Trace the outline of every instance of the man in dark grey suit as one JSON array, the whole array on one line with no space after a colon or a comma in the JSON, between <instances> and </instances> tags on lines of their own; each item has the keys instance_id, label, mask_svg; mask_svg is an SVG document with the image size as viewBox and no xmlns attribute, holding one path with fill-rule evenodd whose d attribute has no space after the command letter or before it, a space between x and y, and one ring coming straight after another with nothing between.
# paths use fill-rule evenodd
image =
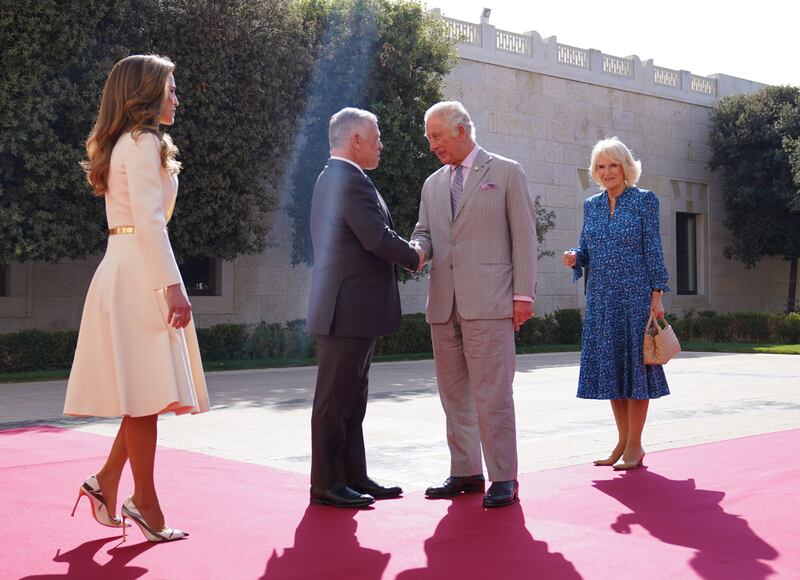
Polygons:
<instances>
[{"instance_id":1,"label":"man in dark grey suit","mask_svg":"<svg viewBox=\"0 0 800 580\"><path fill-rule=\"evenodd\" d=\"M383 487L367 476L362 424L366 410L369 368L377 337L395 331L400 325L400 304L395 263L413 271L419 267L421 253L395 233L387 206L365 171L378 167L382 146L376 116L367 111L346 107L331 117L329 132L331 157L317 180L313 195L311 211L311 229L314 258L308 314L308 331L318 336L318 370L312 417L311 503L345 507L363 507L379 499L399 496L403 491L398 487Z\"/></svg>"}]
</instances>

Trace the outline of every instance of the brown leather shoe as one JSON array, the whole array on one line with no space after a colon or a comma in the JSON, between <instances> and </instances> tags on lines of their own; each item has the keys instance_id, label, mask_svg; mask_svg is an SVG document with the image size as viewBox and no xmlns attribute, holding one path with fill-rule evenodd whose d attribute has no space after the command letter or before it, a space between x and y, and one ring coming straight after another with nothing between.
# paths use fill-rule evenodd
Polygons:
<instances>
[{"instance_id":1,"label":"brown leather shoe","mask_svg":"<svg viewBox=\"0 0 800 580\"><path fill-rule=\"evenodd\" d=\"M427 488L425 493L428 498L440 499L441 498L449 498L457 496L463 493L483 493L485 489L485 480L483 474L469 476L450 476L439 486L434 486Z\"/></svg>"}]
</instances>

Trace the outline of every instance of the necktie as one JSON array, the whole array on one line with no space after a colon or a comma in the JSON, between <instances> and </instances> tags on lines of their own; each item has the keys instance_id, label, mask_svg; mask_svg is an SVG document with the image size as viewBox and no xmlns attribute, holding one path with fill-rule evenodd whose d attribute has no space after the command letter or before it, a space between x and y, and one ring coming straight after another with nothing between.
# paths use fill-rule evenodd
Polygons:
<instances>
[{"instance_id":1,"label":"necktie","mask_svg":"<svg viewBox=\"0 0 800 580\"><path fill-rule=\"evenodd\" d=\"M456 167L451 187L451 197L452 217L454 219L463 191L463 176L462 172L463 166L459 165Z\"/></svg>"}]
</instances>

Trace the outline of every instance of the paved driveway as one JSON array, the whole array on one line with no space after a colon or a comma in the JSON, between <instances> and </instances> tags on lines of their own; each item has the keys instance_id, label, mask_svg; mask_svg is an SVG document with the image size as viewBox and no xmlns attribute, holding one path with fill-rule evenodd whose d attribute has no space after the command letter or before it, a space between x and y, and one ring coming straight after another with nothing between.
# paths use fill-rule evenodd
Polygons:
<instances>
[{"instance_id":1,"label":"paved driveway","mask_svg":"<svg viewBox=\"0 0 800 580\"><path fill-rule=\"evenodd\" d=\"M653 402L644 438L646 449L650 451L800 427L800 357L787 355L683 353L665 368L673 395ZM207 374L213 411L199 416L165 416L160 423L159 444L308 474L310 458L310 414L316 367L224 372ZM374 363L371 373L370 400L364 428L371 476L382 482L403 484L409 491L422 488L449 475L449 458L445 441L444 416L438 399L433 361ZM521 472L527 472L586 462L607 454L617 440L609 404L604 401L584 401L575 398L578 369L578 353L518 355L515 394ZM0 428L48 423L110 436L116 432L118 420L65 420L60 416L66 381L0 385Z\"/></svg>"}]
</instances>

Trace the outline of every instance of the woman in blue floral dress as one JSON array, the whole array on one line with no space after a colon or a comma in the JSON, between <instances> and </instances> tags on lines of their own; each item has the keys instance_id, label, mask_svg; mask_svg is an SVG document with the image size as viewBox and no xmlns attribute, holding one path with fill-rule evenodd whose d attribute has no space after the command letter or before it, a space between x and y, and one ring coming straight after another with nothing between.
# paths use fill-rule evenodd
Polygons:
<instances>
[{"instance_id":1,"label":"woman in blue floral dress","mask_svg":"<svg viewBox=\"0 0 800 580\"><path fill-rule=\"evenodd\" d=\"M591 153L591 176L605 190L588 198L584 204L584 223L580 238L580 246L563 253L563 265L574 269L574 281L582 276L583 268L587 269L587 301L583 331L578 398L610 400L619 436L618 443L608 458L595 461L595 465L613 465L618 471L640 467L645 454L641 439L650 399L670 394L662 365L644 365L642 347L645 328L650 314L663 318L662 293L669 290L659 231L659 200L653 192L637 188L636 184L641 174L641 164L621 141L615 137L598 142Z\"/></svg>"}]
</instances>

